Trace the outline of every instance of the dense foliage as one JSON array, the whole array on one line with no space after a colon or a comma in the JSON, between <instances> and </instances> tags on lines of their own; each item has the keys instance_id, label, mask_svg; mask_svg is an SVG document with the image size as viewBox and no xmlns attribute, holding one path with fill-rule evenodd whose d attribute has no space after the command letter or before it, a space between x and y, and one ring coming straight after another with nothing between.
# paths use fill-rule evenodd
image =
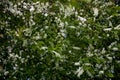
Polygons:
<instances>
[{"instance_id":1,"label":"dense foliage","mask_svg":"<svg viewBox=\"0 0 120 80\"><path fill-rule=\"evenodd\" d=\"M92 79L98 80L102 80L119 79L120 77L120 46L120 6L116 5L111 1L103 0L1 0L0 5L0 79L9 80L94 80Z\"/></svg>"}]
</instances>

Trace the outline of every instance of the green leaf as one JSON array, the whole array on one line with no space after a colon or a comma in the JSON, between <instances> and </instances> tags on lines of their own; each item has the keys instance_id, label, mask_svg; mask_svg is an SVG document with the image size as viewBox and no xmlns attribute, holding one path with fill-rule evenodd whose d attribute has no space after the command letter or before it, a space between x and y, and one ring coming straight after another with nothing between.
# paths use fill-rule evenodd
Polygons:
<instances>
[{"instance_id":1,"label":"green leaf","mask_svg":"<svg viewBox=\"0 0 120 80\"><path fill-rule=\"evenodd\" d=\"M112 78L113 77L115 76L111 73L109 72L105 73L107 74L107 76Z\"/></svg>"}]
</instances>

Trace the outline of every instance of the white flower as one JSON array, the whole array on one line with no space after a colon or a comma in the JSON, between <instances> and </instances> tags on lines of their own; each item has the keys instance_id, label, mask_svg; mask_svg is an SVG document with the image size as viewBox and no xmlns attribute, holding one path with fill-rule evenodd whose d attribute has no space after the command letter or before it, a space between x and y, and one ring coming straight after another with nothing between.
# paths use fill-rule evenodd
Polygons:
<instances>
[{"instance_id":1,"label":"white flower","mask_svg":"<svg viewBox=\"0 0 120 80\"><path fill-rule=\"evenodd\" d=\"M99 74L104 74L104 71L99 71Z\"/></svg>"},{"instance_id":2,"label":"white flower","mask_svg":"<svg viewBox=\"0 0 120 80\"><path fill-rule=\"evenodd\" d=\"M47 34L44 34L43 38L47 38Z\"/></svg>"},{"instance_id":3,"label":"white flower","mask_svg":"<svg viewBox=\"0 0 120 80\"><path fill-rule=\"evenodd\" d=\"M60 22L60 27L63 27L64 25L64 23L62 22Z\"/></svg>"},{"instance_id":4,"label":"white flower","mask_svg":"<svg viewBox=\"0 0 120 80\"><path fill-rule=\"evenodd\" d=\"M99 69L103 66L100 64L96 64L95 67Z\"/></svg>"},{"instance_id":5,"label":"white flower","mask_svg":"<svg viewBox=\"0 0 120 80\"><path fill-rule=\"evenodd\" d=\"M88 20L85 19L85 18L78 16L78 19L83 23Z\"/></svg>"},{"instance_id":6,"label":"white flower","mask_svg":"<svg viewBox=\"0 0 120 80\"><path fill-rule=\"evenodd\" d=\"M19 36L18 32L16 30L15 35L18 36Z\"/></svg>"},{"instance_id":7,"label":"white flower","mask_svg":"<svg viewBox=\"0 0 120 80\"><path fill-rule=\"evenodd\" d=\"M120 30L120 24L118 25L113 29Z\"/></svg>"},{"instance_id":8,"label":"white flower","mask_svg":"<svg viewBox=\"0 0 120 80\"><path fill-rule=\"evenodd\" d=\"M66 27L68 24L68 22L65 22Z\"/></svg>"},{"instance_id":9,"label":"white flower","mask_svg":"<svg viewBox=\"0 0 120 80\"><path fill-rule=\"evenodd\" d=\"M67 37L66 33L62 32L61 34L65 39Z\"/></svg>"},{"instance_id":10,"label":"white flower","mask_svg":"<svg viewBox=\"0 0 120 80\"><path fill-rule=\"evenodd\" d=\"M103 54L106 52L104 47L101 52Z\"/></svg>"},{"instance_id":11,"label":"white flower","mask_svg":"<svg viewBox=\"0 0 120 80\"><path fill-rule=\"evenodd\" d=\"M46 13L43 15L47 17L49 15Z\"/></svg>"},{"instance_id":12,"label":"white flower","mask_svg":"<svg viewBox=\"0 0 120 80\"><path fill-rule=\"evenodd\" d=\"M98 16L98 8L93 8L93 10L94 14L92 15L97 16Z\"/></svg>"},{"instance_id":13,"label":"white flower","mask_svg":"<svg viewBox=\"0 0 120 80\"><path fill-rule=\"evenodd\" d=\"M107 34L107 38L108 37L111 35Z\"/></svg>"},{"instance_id":14,"label":"white flower","mask_svg":"<svg viewBox=\"0 0 120 80\"><path fill-rule=\"evenodd\" d=\"M13 8L9 8L10 12L15 13L15 10Z\"/></svg>"},{"instance_id":15,"label":"white flower","mask_svg":"<svg viewBox=\"0 0 120 80\"><path fill-rule=\"evenodd\" d=\"M116 40L115 42L113 42L107 47L110 48L116 44L117 44Z\"/></svg>"},{"instance_id":16,"label":"white flower","mask_svg":"<svg viewBox=\"0 0 120 80\"><path fill-rule=\"evenodd\" d=\"M9 71L5 71L4 74L4 75L8 75L9 73Z\"/></svg>"},{"instance_id":17,"label":"white flower","mask_svg":"<svg viewBox=\"0 0 120 80\"><path fill-rule=\"evenodd\" d=\"M106 28L102 30L106 31L111 31L113 29L111 28Z\"/></svg>"},{"instance_id":18,"label":"white flower","mask_svg":"<svg viewBox=\"0 0 120 80\"><path fill-rule=\"evenodd\" d=\"M10 54L8 55L13 58L15 55L14 53Z\"/></svg>"},{"instance_id":19,"label":"white flower","mask_svg":"<svg viewBox=\"0 0 120 80\"><path fill-rule=\"evenodd\" d=\"M37 33L37 35L32 38L35 39L37 40L42 38L41 37L39 33Z\"/></svg>"},{"instance_id":20,"label":"white flower","mask_svg":"<svg viewBox=\"0 0 120 80\"><path fill-rule=\"evenodd\" d=\"M78 13L79 12L75 11L75 14L78 15Z\"/></svg>"},{"instance_id":21,"label":"white flower","mask_svg":"<svg viewBox=\"0 0 120 80\"><path fill-rule=\"evenodd\" d=\"M72 51L70 50L67 52L72 53Z\"/></svg>"},{"instance_id":22,"label":"white flower","mask_svg":"<svg viewBox=\"0 0 120 80\"><path fill-rule=\"evenodd\" d=\"M71 28L77 28L74 26L68 26Z\"/></svg>"},{"instance_id":23,"label":"white flower","mask_svg":"<svg viewBox=\"0 0 120 80\"><path fill-rule=\"evenodd\" d=\"M92 65L89 63L84 63L84 65L88 66Z\"/></svg>"},{"instance_id":24,"label":"white flower","mask_svg":"<svg viewBox=\"0 0 120 80\"><path fill-rule=\"evenodd\" d=\"M60 57L61 59L61 56L58 52L54 51L51 52L55 53L56 57Z\"/></svg>"},{"instance_id":25,"label":"white flower","mask_svg":"<svg viewBox=\"0 0 120 80\"><path fill-rule=\"evenodd\" d=\"M25 5L22 6L24 7L22 8L27 9L27 6Z\"/></svg>"},{"instance_id":26,"label":"white flower","mask_svg":"<svg viewBox=\"0 0 120 80\"><path fill-rule=\"evenodd\" d=\"M76 50L80 50L80 48L75 46L73 47L72 48Z\"/></svg>"},{"instance_id":27,"label":"white flower","mask_svg":"<svg viewBox=\"0 0 120 80\"><path fill-rule=\"evenodd\" d=\"M16 54L16 55L13 56L17 58L20 56Z\"/></svg>"},{"instance_id":28,"label":"white flower","mask_svg":"<svg viewBox=\"0 0 120 80\"><path fill-rule=\"evenodd\" d=\"M48 29L49 27L50 26L45 26L45 29Z\"/></svg>"},{"instance_id":29,"label":"white flower","mask_svg":"<svg viewBox=\"0 0 120 80\"><path fill-rule=\"evenodd\" d=\"M84 71L82 67L79 67L75 73L76 75L77 73L77 77L80 77L83 73Z\"/></svg>"},{"instance_id":30,"label":"white flower","mask_svg":"<svg viewBox=\"0 0 120 80\"><path fill-rule=\"evenodd\" d=\"M20 1L19 3L18 1L18 5L21 5Z\"/></svg>"},{"instance_id":31,"label":"white flower","mask_svg":"<svg viewBox=\"0 0 120 80\"><path fill-rule=\"evenodd\" d=\"M74 14L75 8L70 5L71 6L66 6L65 10L63 7L64 14L65 12L65 17L69 16L73 14Z\"/></svg>"},{"instance_id":32,"label":"white flower","mask_svg":"<svg viewBox=\"0 0 120 80\"><path fill-rule=\"evenodd\" d=\"M73 65L78 66L80 65L80 62L74 62L76 63Z\"/></svg>"},{"instance_id":33,"label":"white flower","mask_svg":"<svg viewBox=\"0 0 120 80\"><path fill-rule=\"evenodd\" d=\"M14 66L13 69L16 70L18 68Z\"/></svg>"},{"instance_id":34,"label":"white flower","mask_svg":"<svg viewBox=\"0 0 120 80\"><path fill-rule=\"evenodd\" d=\"M21 16L23 15L21 11L16 11L16 15L17 14Z\"/></svg>"},{"instance_id":35,"label":"white flower","mask_svg":"<svg viewBox=\"0 0 120 80\"><path fill-rule=\"evenodd\" d=\"M119 48L115 47L111 49L114 51L118 51L118 49Z\"/></svg>"},{"instance_id":36,"label":"white flower","mask_svg":"<svg viewBox=\"0 0 120 80\"><path fill-rule=\"evenodd\" d=\"M30 12L33 12L35 10L34 6L30 6Z\"/></svg>"},{"instance_id":37,"label":"white flower","mask_svg":"<svg viewBox=\"0 0 120 80\"><path fill-rule=\"evenodd\" d=\"M88 57L92 57L94 55L90 52L88 52L87 55Z\"/></svg>"},{"instance_id":38,"label":"white flower","mask_svg":"<svg viewBox=\"0 0 120 80\"><path fill-rule=\"evenodd\" d=\"M49 6L49 3L47 1L45 5L48 6Z\"/></svg>"},{"instance_id":39,"label":"white flower","mask_svg":"<svg viewBox=\"0 0 120 80\"><path fill-rule=\"evenodd\" d=\"M112 61L112 57L106 57L111 61Z\"/></svg>"},{"instance_id":40,"label":"white flower","mask_svg":"<svg viewBox=\"0 0 120 80\"><path fill-rule=\"evenodd\" d=\"M16 9L17 7L16 3L13 7Z\"/></svg>"},{"instance_id":41,"label":"white flower","mask_svg":"<svg viewBox=\"0 0 120 80\"><path fill-rule=\"evenodd\" d=\"M65 29L61 29L60 32L63 33L67 31Z\"/></svg>"},{"instance_id":42,"label":"white flower","mask_svg":"<svg viewBox=\"0 0 120 80\"><path fill-rule=\"evenodd\" d=\"M21 63L24 63L25 62L25 58L21 58Z\"/></svg>"},{"instance_id":43,"label":"white flower","mask_svg":"<svg viewBox=\"0 0 120 80\"><path fill-rule=\"evenodd\" d=\"M49 48L45 46L44 46L40 48L43 50L45 50Z\"/></svg>"}]
</instances>

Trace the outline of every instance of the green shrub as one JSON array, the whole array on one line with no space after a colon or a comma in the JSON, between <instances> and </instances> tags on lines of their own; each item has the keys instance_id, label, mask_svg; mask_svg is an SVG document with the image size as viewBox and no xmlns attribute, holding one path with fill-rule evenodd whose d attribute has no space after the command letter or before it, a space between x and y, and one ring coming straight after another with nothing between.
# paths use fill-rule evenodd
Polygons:
<instances>
[{"instance_id":1,"label":"green shrub","mask_svg":"<svg viewBox=\"0 0 120 80\"><path fill-rule=\"evenodd\" d=\"M11 80L86 80L91 79L89 80L97 79L101 80L101 79L105 80L110 79L118 79L120 74L119 72L120 64L119 66L120 60L119 61L120 56L119 54L120 52L120 24L119 20L120 18L119 11L120 7L115 5L110 1L108 2L96 0L56 0L52 1L52 0L46 1L48 0L18 0L16 1L10 0L2 1L0 3L0 53L1 51L0 58L0 79Z\"/></svg>"}]
</instances>

